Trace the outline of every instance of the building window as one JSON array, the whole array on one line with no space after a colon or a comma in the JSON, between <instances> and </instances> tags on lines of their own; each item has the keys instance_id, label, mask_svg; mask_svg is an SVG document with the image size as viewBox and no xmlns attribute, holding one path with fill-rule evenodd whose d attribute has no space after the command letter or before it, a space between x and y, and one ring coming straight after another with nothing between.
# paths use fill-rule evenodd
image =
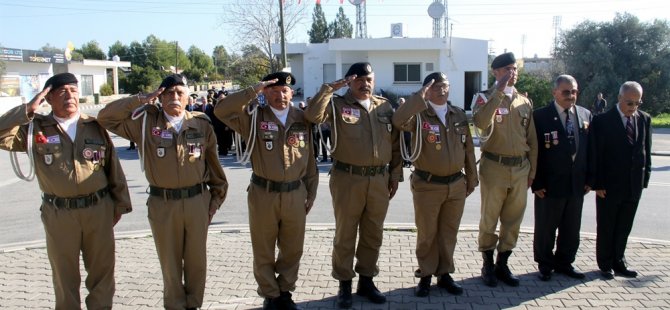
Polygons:
<instances>
[{"instance_id":1,"label":"building window","mask_svg":"<svg viewBox=\"0 0 670 310\"><path fill-rule=\"evenodd\" d=\"M409 64L405 63L395 63L394 66L394 83L410 83L412 84L421 82L421 63L413 63Z\"/></svg>"},{"instance_id":2,"label":"building window","mask_svg":"<svg viewBox=\"0 0 670 310\"><path fill-rule=\"evenodd\" d=\"M81 87L80 92L81 96L89 96L93 95L94 90L93 89L93 75L81 75Z\"/></svg>"}]
</instances>

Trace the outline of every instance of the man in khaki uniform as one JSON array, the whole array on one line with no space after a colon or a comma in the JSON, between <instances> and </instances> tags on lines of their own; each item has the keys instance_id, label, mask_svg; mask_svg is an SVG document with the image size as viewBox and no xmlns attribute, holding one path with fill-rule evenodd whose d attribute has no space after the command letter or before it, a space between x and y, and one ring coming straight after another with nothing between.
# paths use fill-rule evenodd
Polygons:
<instances>
[{"instance_id":1,"label":"man in khaki uniform","mask_svg":"<svg viewBox=\"0 0 670 310\"><path fill-rule=\"evenodd\" d=\"M448 103L449 82L445 74L438 72L428 74L424 80L422 88L410 98L408 102L399 106L393 117L393 124L400 129L413 133L412 145L420 143L419 155L413 163L415 168L410 178L414 204L416 225L418 229L416 251L419 268L414 274L421 279L415 291L416 296L425 297L429 295L432 274L438 277L438 286L445 288L450 294L460 295L463 291L462 287L456 283L449 274L455 272L453 256L457 240L457 235L467 196L473 192L478 182L473 143L465 111ZM418 121L421 129L416 129Z\"/></svg>"},{"instance_id":2,"label":"man in khaki uniform","mask_svg":"<svg viewBox=\"0 0 670 310\"><path fill-rule=\"evenodd\" d=\"M292 74L285 72L277 72L266 76L255 86L233 94L218 102L214 114L246 139L255 126L255 137L250 139L252 169L253 173L248 191L249 222L254 258L254 275L259 286L258 291L259 295L265 298L263 309L298 309L291 297L290 291L295 291L300 260L303 251L306 217L313 204L318 184L318 172L313 154L311 124L304 119L303 111L290 105L293 92L290 86L295 84L295 79ZM268 105L259 107L257 97L262 92ZM248 111L254 109L256 114L255 124ZM275 243L280 251L275 261Z\"/></svg>"},{"instance_id":3,"label":"man in khaki uniform","mask_svg":"<svg viewBox=\"0 0 670 310\"><path fill-rule=\"evenodd\" d=\"M512 52L497 56L492 63L492 67L496 82L492 88L485 92L476 95L473 118L475 126L483 131L481 138L482 157L479 170L480 176L482 201L479 231L479 248L483 256L482 278L487 286L495 287L498 279L511 286L519 286L519 281L508 268L507 262L516 244L526 205L528 187L532 184L535 175L538 150L535 128L532 117L532 105L529 99L519 93L514 87L518 77L516 61ZM500 220L500 236L495 234L499 218ZM498 253L494 267L493 254L497 246Z\"/></svg>"},{"instance_id":4,"label":"man in khaki uniform","mask_svg":"<svg viewBox=\"0 0 670 310\"><path fill-rule=\"evenodd\" d=\"M218 159L216 138L208 117L202 113L185 111L189 93L185 79L180 75L170 75L164 79L157 91L147 95L139 95L121 99L108 104L99 114L99 122L110 131L137 143L146 177L149 183L148 216L162 270L164 286L164 308L169 309L194 309L202 306L207 266L206 261L206 250L207 230L213 216L225 199L228 184ZM162 109L148 103L159 97ZM132 112L141 107L146 115Z\"/></svg>"},{"instance_id":5,"label":"man in khaki uniform","mask_svg":"<svg viewBox=\"0 0 670 310\"><path fill-rule=\"evenodd\" d=\"M113 227L120 219L122 214L130 212L132 208L125 177L115 151L114 146L107 133L94 118L79 112L77 79L71 73L61 73L48 79L43 90L27 104L16 107L0 117L0 148L10 151L27 151L31 143L36 178L44 195L41 210L46 237L47 251L51 266L56 303L55 309L81 309L80 286L81 279L79 261L81 251L87 274L85 285L89 292L85 301L87 309L111 309L115 288L114 276L115 252ZM44 115L34 113L45 99L51 105L52 113ZM35 127L29 132L29 122Z\"/></svg>"},{"instance_id":6,"label":"man in khaki uniform","mask_svg":"<svg viewBox=\"0 0 670 310\"><path fill-rule=\"evenodd\" d=\"M346 78L329 84L324 84L308 105L304 116L310 121L316 123L330 123L335 149L332 153L333 166L331 170L330 187L336 222L336 232L332 257L333 277L340 281L337 302L339 307L348 308L352 306L351 289L352 279L357 272L360 276L358 284L357 294L366 297L374 303L383 303L387 300L374 285L372 278L378 274L377 262L383 236L383 224L390 200L395 194L398 184L402 179L402 162L399 145L399 133L392 125L393 109L389 101L382 97L373 96L374 84L374 74L369 63L356 63L351 66L346 74ZM350 87L343 97L337 96L333 97L333 93L346 85ZM354 254L358 260L354 270L353 265ZM356 238L360 228L360 237L356 248Z\"/></svg>"}]
</instances>

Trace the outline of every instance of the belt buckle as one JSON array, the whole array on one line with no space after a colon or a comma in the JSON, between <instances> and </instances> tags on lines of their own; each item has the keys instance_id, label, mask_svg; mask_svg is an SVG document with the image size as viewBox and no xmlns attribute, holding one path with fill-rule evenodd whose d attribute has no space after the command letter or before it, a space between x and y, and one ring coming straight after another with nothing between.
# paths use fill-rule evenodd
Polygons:
<instances>
[{"instance_id":1,"label":"belt buckle","mask_svg":"<svg viewBox=\"0 0 670 310\"><path fill-rule=\"evenodd\" d=\"M288 192L289 190L289 185L291 184L287 183L280 183L279 190L281 192Z\"/></svg>"},{"instance_id":2,"label":"belt buckle","mask_svg":"<svg viewBox=\"0 0 670 310\"><path fill-rule=\"evenodd\" d=\"M371 176L375 176L377 174L376 167L369 167L368 170L369 174L367 175Z\"/></svg>"}]
</instances>

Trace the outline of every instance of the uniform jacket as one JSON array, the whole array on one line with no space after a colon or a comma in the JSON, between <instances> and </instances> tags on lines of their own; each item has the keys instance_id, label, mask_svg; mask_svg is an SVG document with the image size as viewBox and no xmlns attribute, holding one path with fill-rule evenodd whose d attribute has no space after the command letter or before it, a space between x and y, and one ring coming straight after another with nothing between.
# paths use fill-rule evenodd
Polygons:
<instances>
[{"instance_id":1,"label":"uniform jacket","mask_svg":"<svg viewBox=\"0 0 670 310\"><path fill-rule=\"evenodd\" d=\"M413 164L416 168L430 173L437 176L448 176L464 170L466 177L468 189L474 189L478 184L478 179L475 161L474 147L466 114L462 109L449 105L446 117L447 127L442 123L432 107L418 94L414 94L407 102L399 107L393 116L393 123L399 130L412 132L412 146L417 138L415 133L417 120L416 114L420 113L422 122L420 138L422 142L421 154Z\"/></svg>"},{"instance_id":2,"label":"uniform jacket","mask_svg":"<svg viewBox=\"0 0 670 310\"><path fill-rule=\"evenodd\" d=\"M318 184L318 172L315 161L312 140L312 124L305 119L302 111L290 105L285 125L280 122L270 108L267 106L258 108L258 113L256 121L256 139L251 157L252 168L255 174L266 179L278 182L287 182L302 180L306 187L308 201L313 202L315 198ZM248 112L250 107L258 106L256 91L251 87L242 91L234 93L218 101L214 111L215 115L244 138L248 138L252 127L251 116Z\"/></svg>"},{"instance_id":3,"label":"uniform jacket","mask_svg":"<svg viewBox=\"0 0 670 310\"><path fill-rule=\"evenodd\" d=\"M332 135L337 138L337 147L332 157L338 161L348 164L360 166L377 166L390 165L391 180L402 181L403 177L402 166L402 161L399 144L399 131L392 126L393 109L389 101L383 97L375 96L370 98L371 111L369 112L357 102L349 90L344 96L335 96L332 101L335 106L335 116L332 112L331 99L333 95L333 89L325 83L309 103L305 111L305 117L312 122L317 123L327 122L330 126L331 132L337 130Z\"/></svg>"},{"instance_id":4,"label":"uniform jacket","mask_svg":"<svg viewBox=\"0 0 670 310\"><path fill-rule=\"evenodd\" d=\"M590 142L591 153L589 157L590 163L594 168L595 177L593 190L606 190L608 196L628 195L639 199L643 188L648 186L651 170L651 117L645 112L638 110L636 120L636 127L637 131L635 144L631 145L628 141L626 131L617 108L613 107L605 113L595 116L592 123L590 133Z\"/></svg>"},{"instance_id":5,"label":"uniform jacket","mask_svg":"<svg viewBox=\"0 0 670 310\"><path fill-rule=\"evenodd\" d=\"M527 157L530 162L529 178L535 178L537 155L538 149L535 126L532 116L532 104L529 99L514 90L511 100L494 86L485 93L487 100L476 102L473 113L473 120L476 127L483 131L484 135L490 134L492 125L493 131L489 139L481 144L481 150L505 156L520 156Z\"/></svg>"},{"instance_id":6,"label":"uniform jacket","mask_svg":"<svg viewBox=\"0 0 670 310\"><path fill-rule=\"evenodd\" d=\"M580 106L575 106L577 119L573 121L577 138L577 151L573 162L571 149L565 129L556 109L554 101L548 105L535 111L534 116L539 149L538 154L536 175L532 185L533 192L545 188L547 197L558 198L566 198L576 195L584 195L584 185L594 183L586 178L589 176L587 163L588 159L588 135L591 118L591 112ZM557 138L556 142L551 132L556 132Z\"/></svg>"},{"instance_id":7,"label":"uniform jacket","mask_svg":"<svg viewBox=\"0 0 670 310\"><path fill-rule=\"evenodd\" d=\"M178 134L166 118L162 110L153 105L147 105L146 133L144 149L144 159L145 175L150 185L165 188L172 189L188 187L203 183L207 184L212 197L210 207L220 207L226 196L228 184L223 170L218 159L216 138L208 118L203 113L184 111L185 115L181 129ZM142 150L142 116L134 121L131 117L132 112L142 104L136 96L119 99L110 103L99 112L98 119L101 125L116 134L137 143L138 149Z\"/></svg>"},{"instance_id":8,"label":"uniform jacket","mask_svg":"<svg viewBox=\"0 0 670 310\"><path fill-rule=\"evenodd\" d=\"M110 196L114 202L117 213L123 214L132 211L132 207L125 177L113 144L105 129L100 126L95 118L81 113L77 126L75 141L71 140L67 133L63 131L51 114L47 115L34 114L33 120L34 128L33 153L35 165L35 173L42 192L64 198L70 198L87 195L106 187L109 189ZM32 120L28 117L25 104L12 109L0 117L0 148L5 150L23 152L27 150L27 143L28 123Z\"/></svg>"}]
</instances>

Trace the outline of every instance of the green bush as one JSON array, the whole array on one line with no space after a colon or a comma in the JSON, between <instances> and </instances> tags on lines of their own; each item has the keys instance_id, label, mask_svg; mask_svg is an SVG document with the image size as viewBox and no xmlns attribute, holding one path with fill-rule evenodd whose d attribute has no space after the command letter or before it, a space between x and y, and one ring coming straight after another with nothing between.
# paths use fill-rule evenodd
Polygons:
<instances>
[{"instance_id":1,"label":"green bush","mask_svg":"<svg viewBox=\"0 0 670 310\"><path fill-rule=\"evenodd\" d=\"M108 96L113 95L114 92L112 86L108 84L104 84L100 86L100 95L103 96Z\"/></svg>"},{"instance_id":2,"label":"green bush","mask_svg":"<svg viewBox=\"0 0 670 310\"><path fill-rule=\"evenodd\" d=\"M670 113L662 113L655 116L652 116L652 126L658 128L670 128Z\"/></svg>"}]
</instances>

